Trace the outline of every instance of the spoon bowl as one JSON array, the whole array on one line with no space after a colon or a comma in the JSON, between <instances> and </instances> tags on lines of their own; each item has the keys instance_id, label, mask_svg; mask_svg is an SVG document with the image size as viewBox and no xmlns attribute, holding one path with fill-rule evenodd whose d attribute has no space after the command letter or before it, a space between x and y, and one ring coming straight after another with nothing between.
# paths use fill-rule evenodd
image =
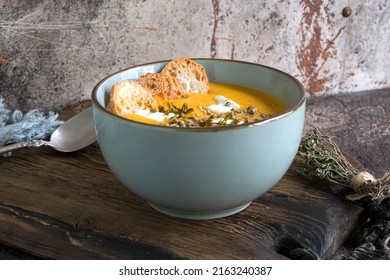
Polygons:
<instances>
[{"instance_id":1,"label":"spoon bowl","mask_svg":"<svg viewBox=\"0 0 390 280\"><path fill-rule=\"evenodd\" d=\"M73 152L84 148L92 144L97 139L94 126L92 111L92 107L89 108L81 112L70 119L56 129L52 134L49 141L43 140L31 140L1 147L0 148L0 154L6 153L18 149L28 147L32 147L49 146L58 151L63 152Z\"/></svg>"}]
</instances>

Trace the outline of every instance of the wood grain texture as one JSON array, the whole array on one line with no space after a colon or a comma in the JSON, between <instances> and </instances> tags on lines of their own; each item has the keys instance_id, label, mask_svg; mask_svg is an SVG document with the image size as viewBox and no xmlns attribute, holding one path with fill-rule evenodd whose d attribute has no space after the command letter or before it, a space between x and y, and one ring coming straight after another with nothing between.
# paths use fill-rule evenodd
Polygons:
<instances>
[{"instance_id":1,"label":"wood grain texture","mask_svg":"<svg viewBox=\"0 0 390 280\"><path fill-rule=\"evenodd\" d=\"M331 193L323 184L297 176L294 165L274 188L253 202L250 207L236 215L220 219L204 221L193 221L173 218L156 212L147 203L130 192L116 179L107 166L100 152L98 143L81 151L69 154L57 152L48 147L15 151L11 158L0 158L0 242L11 245L45 258L64 259L285 259L295 249L304 248L323 258L331 256L359 223L360 208L355 204L344 200ZM76 107L69 108L62 113L62 118L68 118L82 108L89 105L88 102Z\"/></svg>"}]
</instances>

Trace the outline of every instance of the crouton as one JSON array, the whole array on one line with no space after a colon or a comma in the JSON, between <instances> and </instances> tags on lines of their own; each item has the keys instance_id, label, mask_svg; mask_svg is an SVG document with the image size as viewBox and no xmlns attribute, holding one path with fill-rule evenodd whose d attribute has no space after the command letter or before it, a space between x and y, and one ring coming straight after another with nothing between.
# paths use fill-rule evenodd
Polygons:
<instances>
[{"instance_id":1,"label":"crouton","mask_svg":"<svg viewBox=\"0 0 390 280\"><path fill-rule=\"evenodd\" d=\"M139 83L135 81L131 80L125 80L120 82L115 83L112 89L109 103L107 108L112 112L120 115L133 114L140 110L156 106L157 102L153 94Z\"/></svg>"},{"instance_id":2,"label":"crouton","mask_svg":"<svg viewBox=\"0 0 390 280\"><path fill-rule=\"evenodd\" d=\"M164 99L177 99L184 98L185 94L185 91L179 80L176 77L165 74L159 73L150 73L143 75L139 78L138 82L143 86L149 90L154 96L160 96Z\"/></svg>"},{"instance_id":3,"label":"crouton","mask_svg":"<svg viewBox=\"0 0 390 280\"><path fill-rule=\"evenodd\" d=\"M208 78L204 67L203 66L188 58L178 58L171 61L162 69L161 73L175 77L179 80L183 87L186 92L199 93L208 93L209 91Z\"/></svg>"}]
</instances>

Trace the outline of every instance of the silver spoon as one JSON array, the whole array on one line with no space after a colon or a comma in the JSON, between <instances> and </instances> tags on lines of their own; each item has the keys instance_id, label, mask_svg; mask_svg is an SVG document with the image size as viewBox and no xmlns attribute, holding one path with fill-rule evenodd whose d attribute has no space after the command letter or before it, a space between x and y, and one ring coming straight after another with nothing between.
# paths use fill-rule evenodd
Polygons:
<instances>
[{"instance_id":1,"label":"silver spoon","mask_svg":"<svg viewBox=\"0 0 390 280\"><path fill-rule=\"evenodd\" d=\"M92 144L97 139L94 127L92 112L92 107L87 109L76 115L58 127L52 134L49 141L41 140L31 140L27 141L0 147L0 155L7 152L26 147L32 147L49 146L58 151L65 152L71 152L79 150Z\"/></svg>"}]
</instances>

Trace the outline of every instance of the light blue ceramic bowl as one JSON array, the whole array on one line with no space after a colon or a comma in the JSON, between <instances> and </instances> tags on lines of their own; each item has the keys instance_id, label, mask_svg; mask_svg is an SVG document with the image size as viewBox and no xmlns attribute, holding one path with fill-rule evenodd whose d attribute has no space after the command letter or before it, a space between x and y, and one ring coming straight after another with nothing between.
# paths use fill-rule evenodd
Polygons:
<instances>
[{"instance_id":1,"label":"light blue ceramic bowl","mask_svg":"<svg viewBox=\"0 0 390 280\"><path fill-rule=\"evenodd\" d=\"M117 178L131 191L147 201L154 208L163 213L176 217L192 219L211 219L231 215L243 210L255 199L273 187L283 176L291 164L296 154L303 131L305 110L305 95L303 87L295 78L281 71L265 66L246 62L216 59L193 59L205 67L210 81L235 84L262 90L283 100L289 106L286 111L265 121L229 127L207 128L174 128L140 123L123 118L108 111L105 107L108 96L114 83L127 79L137 80L139 76L149 72L158 72L166 65L167 61L147 64L126 69L108 76L96 85L92 94L93 112L98 141L102 153L108 165Z\"/></svg>"}]
</instances>

